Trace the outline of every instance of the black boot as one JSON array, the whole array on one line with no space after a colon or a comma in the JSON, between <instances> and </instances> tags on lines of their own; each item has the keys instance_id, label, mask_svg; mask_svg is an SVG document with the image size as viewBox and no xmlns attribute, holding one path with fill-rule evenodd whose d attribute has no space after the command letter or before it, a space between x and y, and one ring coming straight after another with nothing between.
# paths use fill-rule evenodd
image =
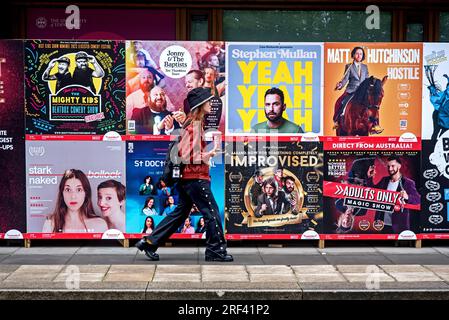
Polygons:
<instances>
[{"instance_id":1,"label":"black boot","mask_svg":"<svg viewBox=\"0 0 449 320\"><path fill-rule=\"evenodd\" d=\"M158 261L159 259L159 255L155 252L157 249L157 247L148 243L146 238L145 237L143 238L137 242L135 246L141 251L144 251L146 257L150 260L154 261Z\"/></svg>"},{"instance_id":2,"label":"black boot","mask_svg":"<svg viewBox=\"0 0 449 320\"><path fill-rule=\"evenodd\" d=\"M215 251L211 249L207 248L206 251L205 256L205 260L207 261L226 262L232 262L233 260L233 256L226 253L228 252L224 251L224 252Z\"/></svg>"}]
</instances>

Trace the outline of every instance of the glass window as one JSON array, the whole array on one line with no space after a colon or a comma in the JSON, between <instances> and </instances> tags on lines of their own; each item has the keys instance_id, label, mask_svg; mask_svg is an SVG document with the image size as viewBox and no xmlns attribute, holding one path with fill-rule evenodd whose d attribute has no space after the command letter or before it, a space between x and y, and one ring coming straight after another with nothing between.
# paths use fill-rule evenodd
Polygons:
<instances>
[{"instance_id":1,"label":"glass window","mask_svg":"<svg viewBox=\"0 0 449 320\"><path fill-rule=\"evenodd\" d=\"M208 16L206 15L192 15L191 18L190 40L203 41L207 41L209 37L208 26Z\"/></svg>"},{"instance_id":2,"label":"glass window","mask_svg":"<svg viewBox=\"0 0 449 320\"><path fill-rule=\"evenodd\" d=\"M423 24L419 23L409 23L411 24L407 24L407 28L406 41L423 41Z\"/></svg>"},{"instance_id":3,"label":"glass window","mask_svg":"<svg viewBox=\"0 0 449 320\"><path fill-rule=\"evenodd\" d=\"M223 32L224 40L229 41L326 41L391 41L391 26L392 16L390 12L380 12L380 29L367 29L365 24L367 18L371 16L363 11L250 11L225 10L223 17Z\"/></svg>"},{"instance_id":4,"label":"glass window","mask_svg":"<svg viewBox=\"0 0 449 320\"><path fill-rule=\"evenodd\" d=\"M443 42L449 42L449 12L441 12L440 15L440 41Z\"/></svg>"}]
</instances>

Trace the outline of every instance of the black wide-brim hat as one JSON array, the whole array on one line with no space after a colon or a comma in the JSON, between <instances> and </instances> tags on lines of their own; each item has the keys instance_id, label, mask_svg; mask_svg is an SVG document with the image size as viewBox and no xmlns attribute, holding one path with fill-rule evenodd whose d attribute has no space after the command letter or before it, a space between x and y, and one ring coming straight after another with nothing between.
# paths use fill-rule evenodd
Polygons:
<instances>
[{"instance_id":1,"label":"black wide-brim hat","mask_svg":"<svg viewBox=\"0 0 449 320\"><path fill-rule=\"evenodd\" d=\"M213 98L213 96L210 91L210 88L205 88L200 87L192 89L189 93L188 92L187 99L188 103L190 107L190 112L191 112L196 108L200 106L204 103L208 101Z\"/></svg>"},{"instance_id":2,"label":"black wide-brim hat","mask_svg":"<svg viewBox=\"0 0 449 320\"><path fill-rule=\"evenodd\" d=\"M87 60L88 58L88 57L87 53L80 51L82 52L78 52L75 56L75 60L83 59Z\"/></svg>"},{"instance_id":3,"label":"black wide-brim hat","mask_svg":"<svg viewBox=\"0 0 449 320\"><path fill-rule=\"evenodd\" d=\"M70 61L69 58L65 57L61 57L56 61L59 62L66 63L70 65Z\"/></svg>"}]
</instances>

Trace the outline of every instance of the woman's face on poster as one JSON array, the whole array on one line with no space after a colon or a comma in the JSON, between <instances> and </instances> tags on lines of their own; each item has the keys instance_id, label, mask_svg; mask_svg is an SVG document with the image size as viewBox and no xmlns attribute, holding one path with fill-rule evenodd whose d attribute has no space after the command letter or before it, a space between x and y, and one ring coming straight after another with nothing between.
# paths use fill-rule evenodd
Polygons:
<instances>
[{"instance_id":1,"label":"woman's face on poster","mask_svg":"<svg viewBox=\"0 0 449 320\"><path fill-rule=\"evenodd\" d=\"M205 79L207 82L211 82L215 80L215 70L211 68L206 68L205 71Z\"/></svg>"},{"instance_id":2,"label":"woman's face on poster","mask_svg":"<svg viewBox=\"0 0 449 320\"><path fill-rule=\"evenodd\" d=\"M64 201L68 209L75 211L79 210L83 204L86 196L85 191L80 180L75 178L71 178L66 181L64 186L63 195Z\"/></svg>"},{"instance_id":3,"label":"woman's face on poster","mask_svg":"<svg viewBox=\"0 0 449 320\"><path fill-rule=\"evenodd\" d=\"M121 206L123 203L119 201L116 190L113 188L103 188L98 191L98 200L97 204L100 209L103 216L106 217L110 216L113 212L116 212L121 210Z\"/></svg>"}]
</instances>

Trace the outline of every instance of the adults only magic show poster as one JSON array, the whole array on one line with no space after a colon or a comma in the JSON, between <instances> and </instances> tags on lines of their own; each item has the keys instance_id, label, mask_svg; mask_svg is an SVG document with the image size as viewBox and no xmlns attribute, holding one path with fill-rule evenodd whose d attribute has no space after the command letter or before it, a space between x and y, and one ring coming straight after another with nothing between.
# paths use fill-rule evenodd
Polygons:
<instances>
[{"instance_id":1,"label":"adults only magic show poster","mask_svg":"<svg viewBox=\"0 0 449 320\"><path fill-rule=\"evenodd\" d=\"M402 138L374 138L367 140L359 137L349 138L336 138L326 137L324 143L324 181L323 185L324 203L324 227L325 239L398 239L398 237L415 237L419 230L419 224L421 204L420 185L420 142L418 138L406 136Z\"/></svg>"}]
</instances>

